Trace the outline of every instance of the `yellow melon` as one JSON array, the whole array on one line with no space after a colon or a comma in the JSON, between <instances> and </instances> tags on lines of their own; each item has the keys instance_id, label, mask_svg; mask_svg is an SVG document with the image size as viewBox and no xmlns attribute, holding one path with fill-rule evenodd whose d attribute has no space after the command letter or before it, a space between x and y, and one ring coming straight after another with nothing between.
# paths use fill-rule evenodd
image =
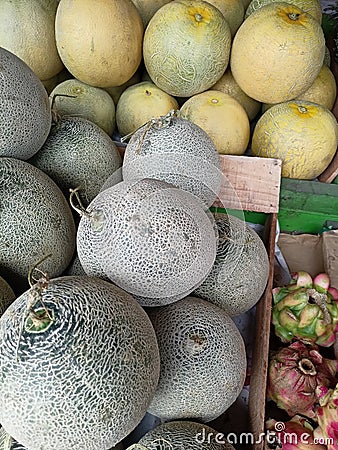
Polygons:
<instances>
[{"instance_id":1,"label":"yellow melon","mask_svg":"<svg viewBox=\"0 0 338 450\"><path fill-rule=\"evenodd\" d=\"M143 56L146 69L151 79L158 87L171 95L181 97L188 97L208 89L223 75L229 61L231 42L231 33L228 23L218 8L202 0L175 0L160 8L151 19L144 33Z\"/></svg>"},{"instance_id":2,"label":"yellow melon","mask_svg":"<svg viewBox=\"0 0 338 450\"><path fill-rule=\"evenodd\" d=\"M322 10L320 0L289 0L286 2L296 6L301 9L305 12L309 13L314 18L321 24L322 18ZM268 4L279 1L281 0L251 0L251 1L246 10L245 17L246 18L253 12Z\"/></svg>"},{"instance_id":3,"label":"yellow melon","mask_svg":"<svg viewBox=\"0 0 338 450\"><path fill-rule=\"evenodd\" d=\"M57 47L61 58L65 66L73 76L84 83L98 87L108 87L121 85L129 79L136 71L142 58L142 49L143 27L142 20L135 5L131 1L119 0L60 0L57 11L55 25Z\"/></svg>"},{"instance_id":4,"label":"yellow melon","mask_svg":"<svg viewBox=\"0 0 338 450\"><path fill-rule=\"evenodd\" d=\"M160 89L153 82L144 81L128 87L122 94L116 108L116 119L117 127L121 135L123 136L135 131L151 119L154 118L166 115L171 109L178 110L178 105L176 99Z\"/></svg>"},{"instance_id":5,"label":"yellow melon","mask_svg":"<svg viewBox=\"0 0 338 450\"><path fill-rule=\"evenodd\" d=\"M256 156L282 159L282 176L287 178L304 179L314 179L322 173L330 163L336 153L338 142L338 126L334 115L326 108L312 102L300 101L291 101L274 105L261 116L254 129L252 139L252 153Z\"/></svg>"},{"instance_id":6,"label":"yellow melon","mask_svg":"<svg viewBox=\"0 0 338 450\"><path fill-rule=\"evenodd\" d=\"M229 95L236 99L244 108L250 120L253 120L259 112L261 105L261 103L254 99L248 96L239 86L233 76L229 67L225 72L223 76L213 85L211 89L220 91Z\"/></svg>"},{"instance_id":7,"label":"yellow melon","mask_svg":"<svg viewBox=\"0 0 338 450\"><path fill-rule=\"evenodd\" d=\"M56 47L54 24L58 1L54 0L43 1L39 0L1 0L0 5L0 46L6 49L20 58L29 66L40 80L46 80L56 75L62 70L63 66Z\"/></svg>"},{"instance_id":8,"label":"yellow melon","mask_svg":"<svg viewBox=\"0 0 338 450\"><path fill-rule=\"evenodd\" d=\"M233 37L237 30L242 23L244 19L244 12L245 14L244 6L241 0L207 0L212 4L218 8L222 13L226 19L229 25L231 32L231 34Z\"/></svg>"},{"instance_id":9,"label":"yellow melon","mask_svg":"<svg viewBox=\"0 0 338 450\"><path fill-rule=\"evenodd\" d=\"M213 90L209 90L191 97L182 106L180 110L180 116L191 121L201 127L209 136L212 140L217 150L221 154L229 154L242 155L246 151L250 136L250 126L248 117L246 112L239 102L229 95L219 91Z\"/></svg>"},{"instance_id":10,"label":"yellow melon","mask_svg":"<svg viewBox=\"0 0 338 450\"><path fill-rule=\"evenodd\" d=\"M144 27L146 27L152 17L159 8L173 0L132 0L132 1L138 10L142 19Z\"/></svg>"},{"instance_id":11,"label":"yellow melon","mask_svg":"<svg viewBox=\"0 0 338 450\"><path fill-rule=\"evenodd\" d=\"M242 23L233 40L230 63L232 73L236 81L244 92L249 96L264 103L276 103L283 102L293 99L310 87L318 75L323 63L325 51L325 40L323 31L317 20L294 5L276 2L268 4L254 12Z\"/></svg>"}]
</instances>

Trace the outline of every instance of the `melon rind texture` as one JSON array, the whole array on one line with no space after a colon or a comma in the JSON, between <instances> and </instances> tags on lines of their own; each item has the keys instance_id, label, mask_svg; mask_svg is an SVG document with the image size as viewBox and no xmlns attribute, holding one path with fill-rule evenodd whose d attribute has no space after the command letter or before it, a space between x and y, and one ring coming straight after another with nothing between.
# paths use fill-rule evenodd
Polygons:
<instances>
[{"instance_id":1,"label":"melon rind texture","mask_svg":"<svg viewBox=\"0 0 338 450\"><path fill-rule=\"evenodd\" d=\"M226 441L225 437L221 438L220 433L209 426L195 422L189 421L173 421L171 422L163 423L146 433L138 443L142 445L148 450L168 449L183 450L234 450L234 447ZM138 448L136 444L135 450Z\"/></svg>"},{"instance_id":2,"label":"melon rind texture","mask_svg":"<svg viewBox=\"0 0 338 450\"><path fill-rule=\"evenodd\" d=\"M27 280L30 269L38 263L40 270L48 272L50 277L60 276L70 263L73 254L76 240L74 219L66 199L54 181L43 172L27 162L12 158L2 157L0 161L0 234L3 242L0 248L0 276L4 277L14 290L21 284L27 286ZM49 255L52 255L40 264L40 261Z\"/></svg>"},{"instance_id":3,"label":"melon rind texture","mask_svg":"<svg viewBox=\"0 0 338 450\"><path fill-rule=\"evenodd\" d=\"M163 181L152 179L145 179L137 182L122 182L101 192L87 208L87 215L82 217L79 224L77 236L77 249L80 262L88 275L104 274L114 283L136 296L144 297L144 306L154 306L171 297L177 300L187 295L199 286L211 270L216 256L217 241L214 226L201 204L194 196Z\"/></svg>"},{"instance_id":4,"label":"melon rind texture","mask_svg":"<svg viewBox=\"0 0 338 450\"><path fill-rule=\"evenodd\" d=\"M242 390L246 374L246 354L244 342L235 324L228 314L217 306L198 298L191 296L169 305L151 309L147 311L155 329L160 351L161 365L160 379L153 399L147 411L163 420L191 419L203 422L208 422L218 417L231 406Z\"/></svg>"},{"instance_id":5,"label":"melon rind texture","mask_svg":"<svg viewBox=\"0 0 338 450\"><path fill-rule=\"evenodd\" d=\"M248 224L235 217L224 214L215 214L215 223L218 229L219 240L216 259L213 268L203 283L194 291L195 295L213 303L225 310L232 317L244 313L256 304L262 295L266 286L269 274L269 261L267 251L261 238Z\"/></svg>"},{"instance_id":6,"label":"melon rind texture","mask_svg":"<svg viewBox=\"0 0 338 450\"><path fill-rule=\"evenodd\" d=\"M186 119L174 116L166 119L166 115L158 118L161 127L156 124L146 124L134 133L128 143L125 151L122 169L123 173L123 179L127 181L145 178L154 178L163 180L191 193L199 198L209 207L214 203L220 190L222 177L220 158L216 148L208 134L197 125Z\"/></svg>"},{"instance_id":7,"label":"melon rind texture","mask_svg":"<svg viewBox=\"0 0 338 450\"><path fill-rule=\"evenodd\" d=\"M70 188L82 187L80 193L85 205L89 204L100 191L101 187L112 174L122 166L122 159L114 142L98 125L88 120L78 117L65 116L53 125L50 134L41 149L28 161L43 171L55 181L68 198Z\"/></svg>"},{"instance_id":8,"label":"melon rind texture","mask_svg":"<svg viewBox=\"0 0 338 450\"><path fill-rule=\"evenodd\" d=\"M39 150L47 138L51 125L51 113L48 95L42 83L30 68L22 60L12 53L0 47L0 67L1 71L0 84L0 156L12 157L24 160L26 160Z\"/></svg>"},{"instance_id":9,"label":"melon rind texture","mask_svg":"<svg viewBox=\"0 0 338 450\"><path fill-rule=\"evenodd\" d=\"M131 296L112 284L99 279L83 276L54 278L42 292L35 290L36 297L32 297L33 288L16 299L0 320L0 423L12 437L29 449L70 450L108 450L131 432L144 416L157 384L159 375L159 354L155 333L146 313ZM36 312L40 308L46 308L53 321L50 326L39 332L30 331L27 320L30 311ZM31 310L27 311L28 304L32 305Z\"/></svg>"}]
</instances>

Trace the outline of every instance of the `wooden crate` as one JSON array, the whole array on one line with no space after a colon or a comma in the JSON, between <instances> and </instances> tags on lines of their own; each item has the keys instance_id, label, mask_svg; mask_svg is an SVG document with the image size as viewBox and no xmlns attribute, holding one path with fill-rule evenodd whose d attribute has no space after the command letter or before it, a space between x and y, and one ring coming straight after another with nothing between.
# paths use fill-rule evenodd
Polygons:
<instances>
[{"instance_id":1,"label":"wooden crate","mask_svg":"<svg viewBox=\"0 0 338 450\"><path fill-rule=\"evenodd\" d=\"M248 432L252 433L254 441L252 446L253 450L260 450L264 448L264 441L260 439L264 432L267 376L272 300L272 295L277 218L279 209L281 174L281 161L276 159L241 156L235 156L221 155L223 173L235 190L242 205L243 210L266 213L267 217L265 228L265 240L270 262L270 270L268 282L264 293L256 306L256 314L255 335L250 382ZM232 189L229 190L228 183L223 184L220 197L225 207L231 209L237 206L233 201ZM223 206L218 199L213 206L218 208Z\"/></svg>"}]
</instances>

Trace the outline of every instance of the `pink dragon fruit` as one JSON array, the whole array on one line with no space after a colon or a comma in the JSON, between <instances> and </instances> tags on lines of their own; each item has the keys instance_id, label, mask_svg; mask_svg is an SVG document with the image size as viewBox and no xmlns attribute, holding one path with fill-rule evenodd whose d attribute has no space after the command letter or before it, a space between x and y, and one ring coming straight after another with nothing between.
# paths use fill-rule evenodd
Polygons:
<instances>
[{"instance_id":1,"label":"pink dragon fruit","mask_svg":"<svg viewBox=\"0 0 338 450\"><path fill-rule=\"evenodd\" d=\"M269 419L266 423L267 435L267 443L277 445L279 449L284 450L326 450L326 446L316 443L313 432L314 430L310 422L306 418L299 415L296 415L286 422L277 421L273 419Z\"/></svg>"},{"instance_id":2,"label":"pink dragon fruit","mask_svg":"<svg viewBox=\"0 0 338 450\"><path fill-rule=\"evenodd\" d=\"M274 325L276 335L285 343L291 342L294 340L301 340L306 343L315 344L327 347L332 345L335 341L335 332L338 331L338 306L334 296L334 290L330 286L330 280L327 274L323 273L318 275L312 280L310 275L305 272L298 272L293 274L290 284L284 287L280 287L273 289L273 295L274 305L272 311L272 322Z\"/></svg>"},{"instance_id":3,"label":"pink dragon fruit","mask_svg":"<svg viewBox=\"0 0 338 450\"><path fill-rule=\"evenodd\" d=\"M317 417L318 427L314 431L314 437L320 442L324 442L327 446L328 450L338 450L338 385L333 390L326 387L320 386L317 389L317 396L319 400L319 406L317 410Z\"/></svg>"},{"instance_id":4,"label":"pink dragon fruit","mask_svg":"<svg viewBox=\"0 0 338 450\"><path fill-rule=\"evenodd\" d=\"M301 414L310 418L315 418L318 401L316 388L324 386L329 388L335 386L338 380L336 374L338 367L338 361L324 358L318 351L318 346L314 345L307 345L300 341L296 341L288 346L271 353L268 370L267 393L268 398L276 402L277 406L286 411L291 417L297 414Z\"/></svg>"}]
</instances>

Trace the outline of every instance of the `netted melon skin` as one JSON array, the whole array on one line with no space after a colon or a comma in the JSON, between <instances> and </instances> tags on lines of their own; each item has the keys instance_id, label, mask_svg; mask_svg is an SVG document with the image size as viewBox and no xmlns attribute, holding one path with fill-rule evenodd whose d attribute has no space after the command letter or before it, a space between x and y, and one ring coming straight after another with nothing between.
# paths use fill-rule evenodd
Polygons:
<instances>
[{"instance_id":1,"label":"netted melon skin","mask_svg":"<svg viewBox=\"0 0 338 450\"><path fill-rule=\"evenodd\" d=\"M0 86L1 97L0 98L0 156L12 157L24 160L28 159L41 148L47 137L51 126L51 113L48 95L42 83L30 68L22 60L12 53L0 47L0 65L1 69Z\"/></svg>"},{"instance_id":2,"label":"netted melon skin","mask_svg":"<svg viewBox=\"0 0 338 450\"><path fill-rule=\"evenodd\" d=\"M122 182L100 193L87 208L89 216L83 216L80 221L77 234L77 249L80 262L88 275L103 273L114 283L137 297L144 297L141 303L145 306L160 305L163 298L166 304L168 298L179 299L187 295L200 285L210 271L216 256L216 239L213 224L199 201L187 193L159 180L145 179L137 182Z\"/></svg>"},{"instance_id":3,"label":"netted melon skin","mask_svg":"<svg viewBox=\"0 0 338 450\"><path fill-rule=\"evenodd\" d=\"M15 291L18 285L27 286L27 279L30 269L37 264L45 257L52 255L39 265L39 269L48 272L51 277L60 276L71 261L75 246L75 225L70 208L64 196L56 184L44 173L27 162L12 158L2 157L0 161L0 234L2 238L2 244L0 248L0 275L5 278Z\"/></svg>"},{"instance_id":4,"label":"netted melon skin","mask_svg":"<svg viewBox=\"0 0 338 450\"><path fill-rule=\"evenodd\" d=\"M68 198L70 188L81 187L81 193L86 205L90 203L100 191L103 184L122 164L122 160L117 148L112 140L99 126L85 119L78 117L69 117L63 116L52 128L47 140L39 151L28 161L50 176L58 185Z\"/></svg>"},{"instance_id":5,"label":"netted melon skin","mask_svg":"<svg viewBox=\"0 0 338 450\"><path fill-rule=\"evenodd\" d=\"M19 297L0 319L0 422L10 435L29 449L68 450L107 450L122 440L142 420L157 384L159 373L159 354L155 333L145 312L131 296L110 283L94 278L82 277L61 277L50 281L47 289L43 291L41 300L32 308L46 307L54 320L50 327L39 333L30 332L24 327L27 311L28 291Z\"/></svg>"},{"instance_id":6,"label":"netted melon skin","mask_svg":"<svg viewBox=\"0 0 338 450\"><path fill-rule=\"evenodd\" d=\"M175 303L161 307L147 310L155 330L160 350L161 366L160 379L153 399L149 407L148 412L164 420L189 419L208 422L218 417L229 408L239 395L244 384L246 373L246 353L243 339L234 323L227 313L218 307L202 299L190 296Z\"/></svg>"},{"instance_id":7,"label":"netted melon skin","mask_svg":"<svg viewBox=\"0 0 338 450\"><path fill-rule=\"evenodd\" d=\"M215 263L210 273L201 285L194 291L195 295L213 303L225 310L232 317L244 313L256 304L264 292L269 276L269 261L267 251L261 238L248 224L235 217L230 218L225 214L215 214L215 221L219 235L219 241Z\"/></svg>"},{"instance_id":8,"label":"netted melon skin","mask_svg":"<svg viewBox=\"0 0 338 450\"><path fill-rule=\"evenodd\" d=\"M221 438L219 432L206 425L190 421L174 421L161 424L144 435L138 443L142 445L148 450L156 450L160 449L167 450L173 449L178 450L234 450L234 448L231 444L227 442L224 436ZM134 450L138 449L137 444Z\"/></svg>"},{"instance_id":9,"label":"netted melon skin","mask_svg":"<svg viewBox=\"0 0 338 450\"><path fill-rule=\"evenodd\" d=\"M8 283L1 277L0 278L0 316L4 313L7 308L12 302L15 298L15 294L14 292Z\"/></svg>"},{"instance_id":10,"label":"netted melon skin","mask_svg":"<svg viewBox=\"0 0 338 450\"><path fill-rule=\"evenodd\" d=\"M222 177L220 157L210 137L197 125L186 119L174 116L167 119L159 118L165 124L161 126L146 124L134 133L128 143L125 151L122 169L124 181L138 180L145 178L154 178L163 180L191 193L199 198L209 207L215 202L221 186Z\"/></svg>"}]
</instances>

